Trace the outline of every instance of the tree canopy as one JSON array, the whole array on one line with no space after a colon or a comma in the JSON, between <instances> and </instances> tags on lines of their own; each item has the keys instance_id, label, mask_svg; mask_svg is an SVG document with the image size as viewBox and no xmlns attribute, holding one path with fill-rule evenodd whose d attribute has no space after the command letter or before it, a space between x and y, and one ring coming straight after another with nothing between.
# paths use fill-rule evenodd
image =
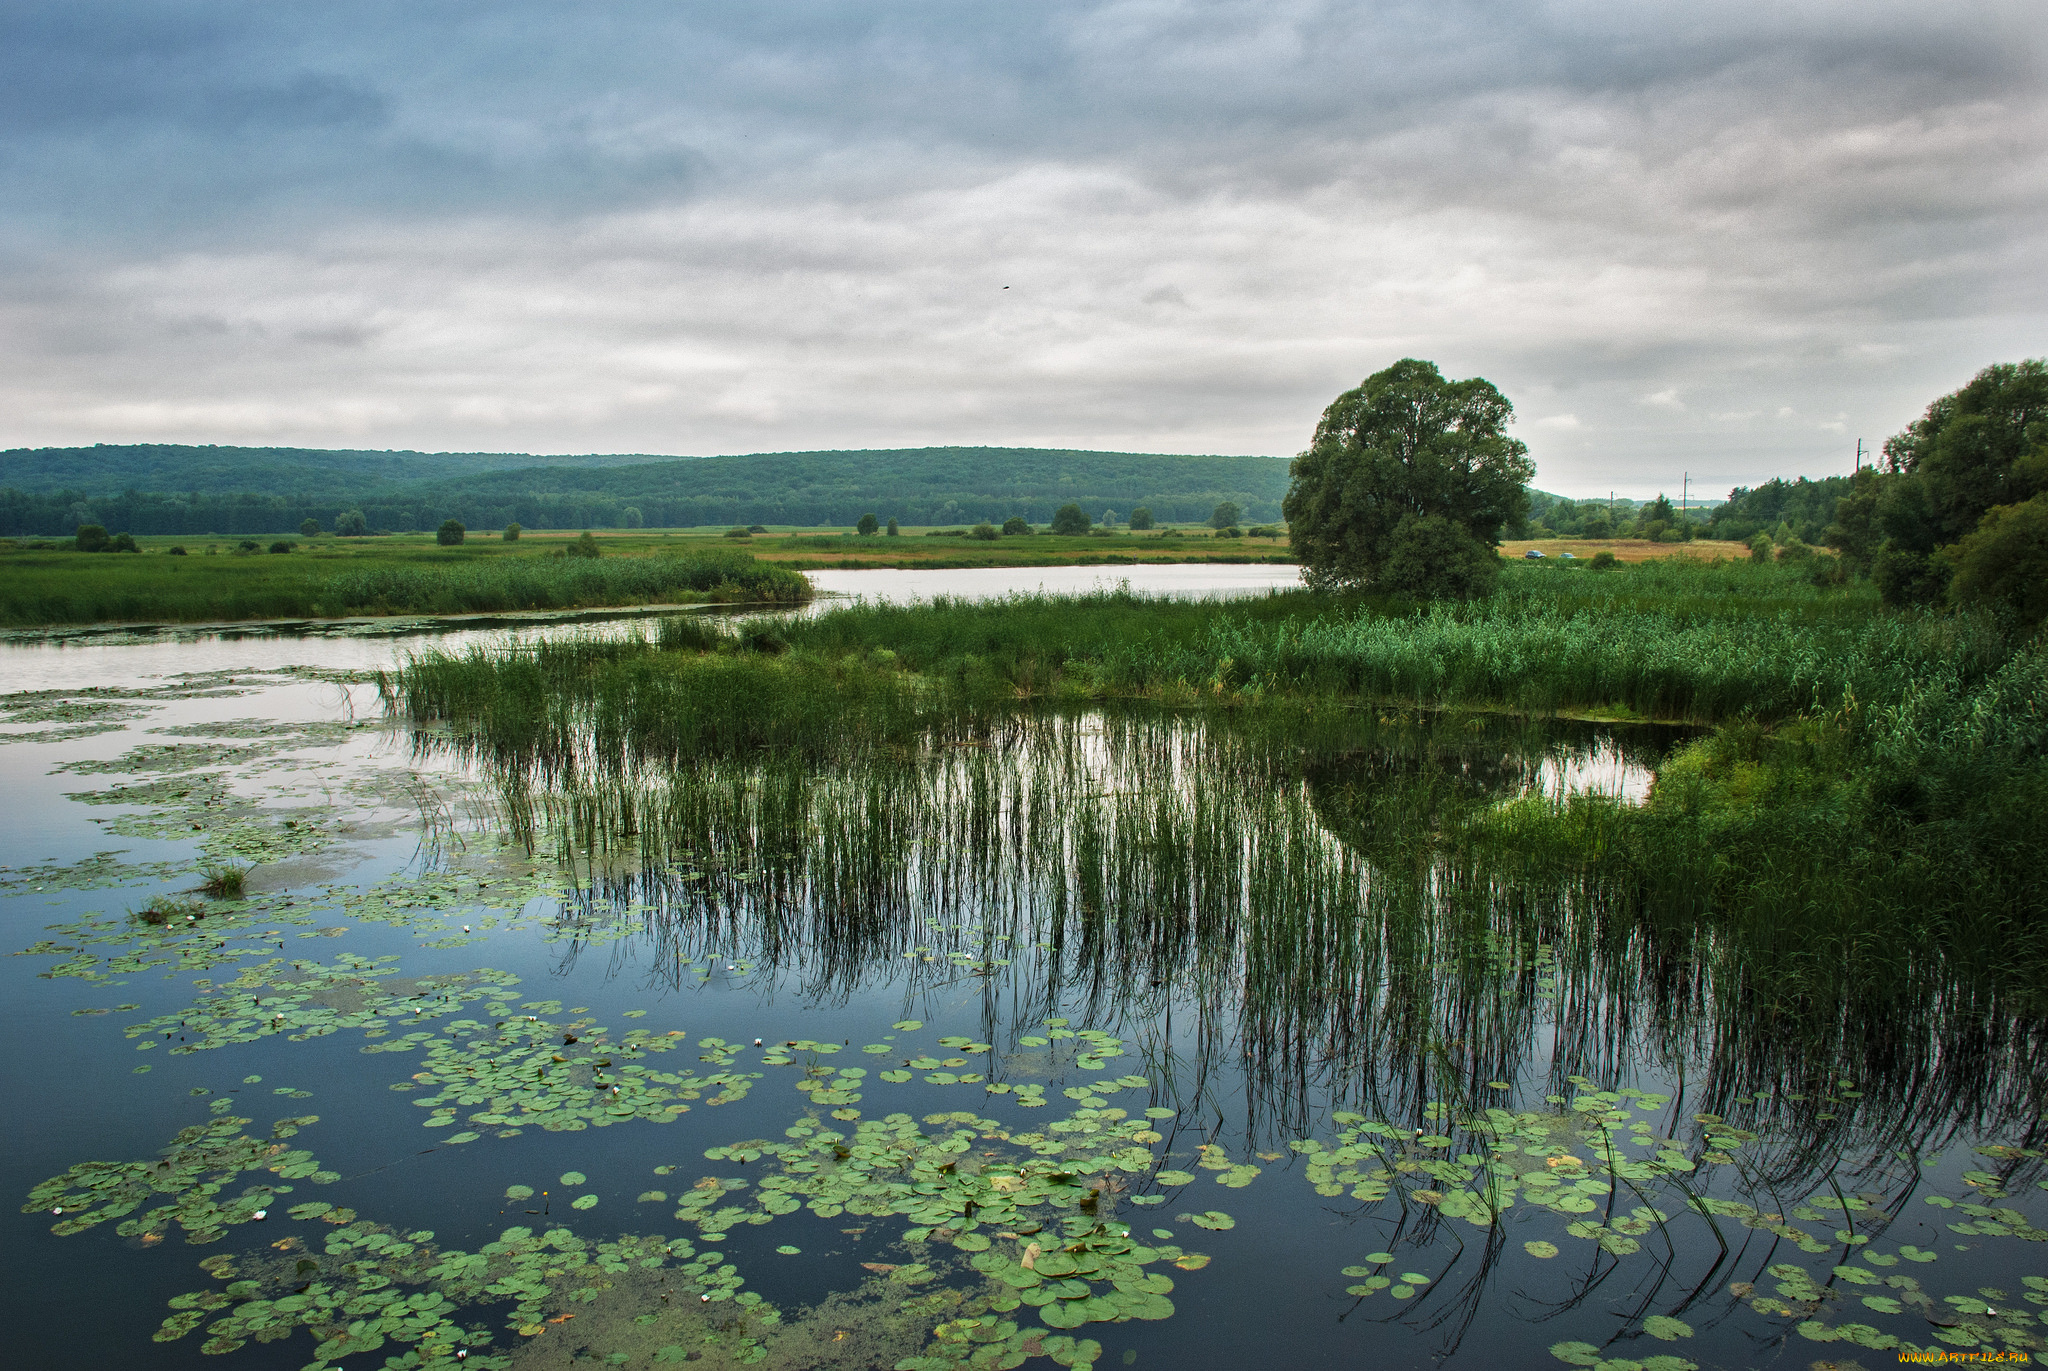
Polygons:
<instances>
[{"instance_id":1,"label":"tree canopy","mask_svg":"<svg viewBox=\"0 0 2048 1371\"><path fill-rule=\"evenodd\" d=\"M1825 539L1856 570L1867 569L1889 604L1934 603L1946 597L1964 602L2032 605L2014 569L2036 565L2038 553L2026 550L2048 527L2039 513L2020 514L2020 506L2048 499L2048 361L2035 359L1989 366L1961 388L1930 403L1922 417L1885 442L1883 470L1860 472L1839 501ZM1971 572L1952 588L1951 577L1968 564ZM1972 537L1982 526L1987 537Z\"/></svg>"},{"instance_id":2,"label":"tree canopy","mask_svg":"<svg viewBox=\"0 0 2048 1371\"><path fill-rule=\"evenodd\" d=\"M1513 405L1483 377L1450 382L1432 362L1405 358L1341 395L1325 410L1308 450L1295 459L1284 511L1309 584L1323 588L1376 585L1386 581L1396 551L1401 589L1420 595L1472 595L1488 586L1502 529L1524 516L1533 469L1524 444L1505 435Z\"/></svg>"}]
</instances>

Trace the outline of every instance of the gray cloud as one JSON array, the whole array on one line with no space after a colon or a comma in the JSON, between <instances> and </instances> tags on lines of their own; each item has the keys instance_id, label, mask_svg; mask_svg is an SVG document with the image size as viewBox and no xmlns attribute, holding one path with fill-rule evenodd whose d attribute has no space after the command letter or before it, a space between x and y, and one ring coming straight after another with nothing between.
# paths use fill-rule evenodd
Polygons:
<instances>
[{"instance_id":1,"label":"gray cloud","mask_svg":"<svg viewBox=\"0 0 2048 1371\"><path fill-rule=\"evenodd\" d=\"M687 451L973 441L1217 451L1294 451L1334 392L1405 353L1494 379L1517 401L1546 485L1653 492L1689 470L1710 485L1843 467L1856 435L1880 437L1988 361L2043 351L2048 128L2042 11L2035 4L1201 3L692 5L648 2L583 7L409 3L14 6L0 25L0 395L14 442L140 439Z\"/></svg>"}]
</instances>

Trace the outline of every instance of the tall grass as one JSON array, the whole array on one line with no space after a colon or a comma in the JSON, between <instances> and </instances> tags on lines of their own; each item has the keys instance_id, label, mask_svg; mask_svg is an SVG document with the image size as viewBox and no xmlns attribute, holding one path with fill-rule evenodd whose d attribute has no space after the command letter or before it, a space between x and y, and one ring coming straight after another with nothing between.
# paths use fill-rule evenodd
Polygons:
<instances>
[{"instance_id":1,"label":"tall grass","mask_svg":"<svg viewBox=\"0 0 2048 1371\"><path fill-rule=\"evenodd\" d=\"M1525 575L1493 602L1438 609L1290 594L1230 603L1155 602L1114 594L1074 600L1022 597L989 605L855 606L705 644L572 644L412 662L391 685L392 703L417 719L450 719L464 745L506 767L538 766L545 775L789 754L846 761L964 739L1001 740L1043 706L1093 702L1223 706L1269 776L1278 759L1317 782L1333 827L1381 864L1526 881L1546 889L1583 888L1667 941L1740 935L1763 961L1747 982L1762 1012L1789 1020L1830 1015L1853 983L1863 993L1925 960L2038 992L2048 988L2048 879L2037 859L2039 818L2048 802L2048 645L2011 639L1990 619L1888 614L1852 595L1835 599L1779 568L1719 566L1664 571ZM1651 803L1638 807L1524 798L1502 805L1485 775L1435 767L1417 781L1356 730L1410 710L1503 709L1536 720L1560 711L1685 720L1712 730L1662 763ZM1229 777L1228 749L1213 748L1189 766Z\"/></svg>"}]
</instances>

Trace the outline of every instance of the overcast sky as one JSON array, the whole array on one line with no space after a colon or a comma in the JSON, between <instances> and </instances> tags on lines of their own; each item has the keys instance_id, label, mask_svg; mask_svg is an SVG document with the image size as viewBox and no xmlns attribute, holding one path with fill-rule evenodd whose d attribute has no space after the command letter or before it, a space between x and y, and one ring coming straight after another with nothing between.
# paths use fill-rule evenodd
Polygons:
<instances>
[{"instance_id":1,"label":"overcast sky","mask_svg":"<svg viewBox=\"0 0 2048 1371\"><path fill-rule=\"evenodd\" d=\"M2036 0L1349 4L1264 0L693 4L678 0L254 3L11 0L0 16L0 445L150 441L678 454L961 443L1292 455L1334 395L1403 355L1494 381L1514 403L1543 487L1575 494L1704 490L1849 469L1858 436L1874 445L1985 364L2048 352L2048 4Z\"/></svg>"}]
</instances>

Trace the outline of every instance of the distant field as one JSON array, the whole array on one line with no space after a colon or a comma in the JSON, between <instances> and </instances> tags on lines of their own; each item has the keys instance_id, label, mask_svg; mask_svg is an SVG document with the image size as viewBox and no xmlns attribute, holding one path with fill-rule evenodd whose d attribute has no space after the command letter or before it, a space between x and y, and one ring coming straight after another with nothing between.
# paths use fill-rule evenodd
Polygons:
<instances>
[{"instance_id":1,"label":"distant field","mask_svg":"<svg viewBox=\"0 0 2048 1371\"><path fill-rule=\"evenodd\" d=\"M740 547L686 539L605 539L597 559L560 557L569 537L476 541L440 548L430 535L367 539L300 539L291 553L270 553L265 538L254 553L240 550L241 540L144 538L141 553L82 553L60 548L0 547L0 626L27 627L95 623L214 622L400 614L476 613L690 602L789 603L809 598L809 585L793 568L762 563ZM172 546L184 546L187 556L171 555Z\"/></svg>"},{"instance_id":2,"label":"distant field","mask_svg":"<svg viewBox=\"0 0 2048 1371\"><path fill-rule=\"evenodd\" d=\"M1599 539L1554 538L1540 540L1503 542L1500 549L1502 557L1521 558L1531 549L1540 550L1550 559L1569 554L1578 559L1589 559L1602 551L1611 552L1619 561L1632 563L1672 557L1713 561L1747 557L1750 551L1745 544L1701 539L1688 542L1653 542L1641 539Z\"/></svg>"}]
</instances>

